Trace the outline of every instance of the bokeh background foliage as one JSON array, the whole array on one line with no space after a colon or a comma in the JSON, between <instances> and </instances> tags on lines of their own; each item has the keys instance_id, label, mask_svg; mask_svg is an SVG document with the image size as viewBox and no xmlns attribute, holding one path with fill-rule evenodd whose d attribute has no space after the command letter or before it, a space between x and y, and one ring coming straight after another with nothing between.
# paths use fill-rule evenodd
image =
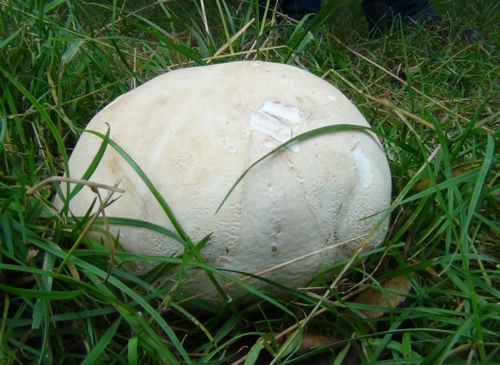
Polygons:
<instances>
[{"instance_id":1,"label":"bokeh background foliage","mask_svg":"<svg viewBox=\"0 0 500 365\"><path fill-rule=\"evenodd\" d=\"M262 24L255 17L255 1L85 1L1 0L0 5L0 285L0 364L139 364L224 363L237 341L253 338L247 364L255 362L261 347L280 354L275 363L296 363L291 354L305 330L336 338L341 344L324 346L340 365L352 348L361 361L376 364L500 364L499 286L500 230L499 185L500 63L499 3L495 1L440 0L432 3L448 24L444 29L423 24L395 30L378 40L369 40L359 1L326 1L320 16L308 24ZM198 298L190 309L179 305L182 275L155 288L150 284L174 265L194 265L220 276L224 274L205 265L190 248L179 258L140 258L117 250L111 266L109 247L81 236L90 217L79 219L51 207L56 187L50 184L27 196L26 191L48 177L63 175L70 153L87 121L113 99L159 74L180 68L245 59L256 59L293 64L306 69L337 86L352 99L380 135L388 155L393 176L394 203L389 236L382 248L361 255L365 263L350 266L333 290L319 276L312 284L321 296L326 291L330 296L315 309L317 294L289 290L294 297L285 301L248 288L259 299L246 307L233 302L217 310ZM412 283L408 307L389 309L386 318L368 318L359 312L371 305L351 302L352 294L395 277L404 276ZM133 277L123 268L133 259L160 262L157 270L142 278ZM464 27L479 31L476 41L469 44L462 36ZM283 344L272 339L285 331L296 335ZM331 267L338 275L346 262ZM307 327L293 327L308 317ZM180 234L149 226L166 234Z\"/></svg>"}]
</instances>

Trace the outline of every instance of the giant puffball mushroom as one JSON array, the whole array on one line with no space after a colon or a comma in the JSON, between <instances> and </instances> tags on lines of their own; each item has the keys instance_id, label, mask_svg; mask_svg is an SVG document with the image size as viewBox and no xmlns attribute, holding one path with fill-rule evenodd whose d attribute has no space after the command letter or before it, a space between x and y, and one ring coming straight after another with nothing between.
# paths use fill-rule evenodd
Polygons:
<instances>
[{"instance_id":1,"label":"giant puffball mushroom","mask_svg":"<svg viewBox=\"0 0 500 365\"><path fill-rule=\"evenodd\" d=\"M268 62L233 62L223 64L182 69L166 73L119 97L93 118L86 128L105 134L110 126L110 138L125 150L144 171L168 203L183 228L194 243L213 231L213 237L200 253L208 264L220 268L255 274L317 251L318 253L266 273L265 278L293 288L301 287L322 270L340 261L348 259L361 241L359 237L368 234L389 206L391 194L391 177L385 152L374 134L357 130L334 132L293 143L255 166L238 185L217 214L216 210L233 184L251 164L290 138L319 127L340 124L369 126L362 114L341 92L324 80L296 67ZM107 217L122 217L146 221L174 230L164 211L139 176L113 148L109 145L91 181L112 185L118 180L125 193L105 209ZM127 251L138 254L170 256L182 254L184 248L176 240L144 228L111 225L111 232ZM70 177L78 178L83 176L102 142L101 138L89 133L83 133L69 160ZM185 275L191 279L181 288L188 293L204 292L213 287L204 270L194 270ZM83 189L70 201L70 210L76 217L85 215L96 196L90 189ZM369 240L364 250L376 247L384 240L388 225L386 220ZM233 299L245 294L245 290L233 284L225 290ZM262 289L276 291L275 287L253 278L251 284ZM134 271L139 275L152 267L138 262ZM219 293L213 292L203 298L216 303L220 298Z\"/></svg>"}]
</instances>

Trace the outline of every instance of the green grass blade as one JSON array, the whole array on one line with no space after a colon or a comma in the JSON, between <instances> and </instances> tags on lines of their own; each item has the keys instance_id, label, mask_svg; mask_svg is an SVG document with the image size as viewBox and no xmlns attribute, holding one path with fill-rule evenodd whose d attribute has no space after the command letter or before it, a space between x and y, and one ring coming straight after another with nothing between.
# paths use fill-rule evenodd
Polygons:
<instances>
[{"instance_id":1,"label":"green grass blade","mask_svg":"<svg viewBox=\"0 0 500 365\"><path fill-rule=\"evenodd\" d=\"M109 328L96 345L89 353L85 358L81 365L93 365L99 363L99 358L100 356L114 336L121 322L121 318L118 318L113 325Z\"/></svg>"},{"instance_id":2,"label":"green grass blade","mask_svg":"<svg viewBox=\"0 0 500 365\"><path fill-rule=\"evenodd\" d=\"M127 360L129 365L138 365L138 337L134 337L129 339L127 348L128 350Z\"/></svg>"},{"instance_id":3,"label":"green grass blade","mask_svg":"<svg viewBox=\"0 0 500 365\"><path fill-rule=\"evenodd\" d=\"M154 185L137 163L121 148L118 144L111 140L107 141L125 160L134 170L146 185L160 205L164 211L177 232L183 241L189 242L189 238L180 225L171 209L168 204ZM91 130L85 132L93 134L104 140L107 137L102 134Z\"/></svg>"},{"instance_id":4,"label":"green grass blade","mask_svg":"<svg viewBox=\"0 0 500 365\"><path fill-rule=\"evenodd\" d=\"M374 132L371 128L354 125L344 124L335 125L327 126L319 128L306 132L294 137L280 145L250 165L240 176L232 186L229 191L226 195L217 209L216 214L221 208L229 197L233 191L253 167L265 159L289 145L293 143L311 138L325 134L330 133L341 131L346 131L353 130L367 132Z\"/></svg>"},{"instance_id":5,"label":"green grass blade","mask_svg":"<svg viewBox=\"0 0 500 365\"><path fill-rule=\"evenodd\" d=\"M5 291L9 293L28 298L36 298L48 300L65 300L74 298L80 295L85 291L82 289L71 291L60 291L46 290L26 289L18 288L0 284L0 288Z\"/></svg>"},{"instance_id":6,"label":"green grass blade","mask_svg":"<svg viewBox=\"0 0 500 365\"><path fill-rule=\"evenodd\" d=\"M68 158L65 146L57 128L46 111L42 106L29 91L12 76L5 68L0 65L0 72L22 93L33 105L42 118L45 123L52 133L52 135L55 140L60 153L63 157L64 161L67 161ZM64 167L67 169L67 166Z\"/></svg>"},{"instance_id":7,"label":"green grass blade","mask_svg":"<svg viewBox=\"0 0 500 365\"><path fill-rule=\"evenodd\" d=\"M171 209L161 194L137 163L117 144L113 141L109 140L109 144L117 151L134 170L146 185L160 205L181 238L185 243L185 247L192 249L192 244L189 238L180 225ZM208 276L220 295L231 307L235 311L233 305L225 293L222 289L213 275L210 271L206 271ZM203 257L196 251L194 251L195 258L202 263L204 263ZM102 134L94 131L85 131L101 138L106 138Z\"/></svg>"}]
</instances>

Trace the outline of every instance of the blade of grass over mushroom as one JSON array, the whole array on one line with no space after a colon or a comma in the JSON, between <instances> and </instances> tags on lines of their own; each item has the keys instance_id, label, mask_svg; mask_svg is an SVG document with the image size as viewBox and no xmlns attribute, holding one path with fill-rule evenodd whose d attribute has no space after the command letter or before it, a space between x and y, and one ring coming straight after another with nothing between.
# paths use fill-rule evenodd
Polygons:
<instances>
[{"instance_id":1,"label":"blade of grass over mushroom","mask_svg":"<svg viewBox=\"0 0 500 365\"><path fill-rule=\"evenodd\" d=\"M125 160L134 170L140 177L154 196L164 211L180 237L185 243L185 248L193 249L193 245L189 238L180 225L168 204L158 190L140 167L120 146L110 139L108 142ZM210 280L222 298L229 304L233 311L237 311L211 272L207 270L207 274ZM195 251L194 255L200 263L205 263L205 261L199 252ZM107 137L96 131L85 131L95 135L103 139Z\"/></svg>"},{"instance_id":2,"label":"blade of grass over mushroom","mask_svg":"<svg viewBox=\"0 0 500 365\"><path fill-rule=\"evenodd\" d=\"M97 168L106 150L109 141L110 129L108 124L108 130L95 156L87 169L84 174L81 178L81 180L89 180ZM77 184L71 191L69 182L66 187L67 187L66 195L67 199L63 199L63 195L61 194L59 185L57 183L55 186L59 197L65 202L62 210L67 211L70 202L72 198L78 194L85 186L81 184Z\"/></svg>"},{"instance_id":3,"label":"blade of grass over mushroom","mask_svg":"<svg viewBox=\"0 0 500 365\"><path fill-rule=\"evenodd\" d=\"M180 225L165 199L161 195L152 182L147 176L144 172L130 156L119 146L113 140L109 139L108 142L120 155L134 170L138 174L142 180L146 185L160 205L181 238L185 243L189 243L189 238ZM96 131L86 130L86 133L94 134L104 140L106 136Z\"/></svg>"},{"instance_id":4,"label":"blade of grass over mushroom","mask_svg":"<svg viewBox=\"0 0 500 365\"><path fill-rule=\"evenodd\" d=\"M224 270L218 269L201 262L189 261L188 265L202 269L212 274L216 274L244 288L249 292L265 300L293 316L295 315L278 302L264 293L241 281L228 273ZM116 278L112 276L109 279L110 284L116 287L129 296L151 314L154 318L161 317L148 303L130 288ZM123 252L117 252L115 256L132 261L157 262L161 262L178 264L182 264L182 258L173 258L160 256L158 257L137 255ZM107 272L91 265L73 255L68 260L80 268L89 275L90 273L103 280L107 276ZM60 258L65 257L65 253L54 248L41 241L34 239L32 242L42 249L50 252ZM163 323L162 327L169 328L165 321L162 319L160 324ZM39 269L25 268L34 272ZM100 288L105 288L101 282L98 286ZM58 273L51 273L50 275L55 277ZM173 334L170 329L165 332ZM127 304L122 304L127 308L130 308ZM0 268L5 265L0 264ZM64 279L69 281L69 278Z\"/></svg>"},{"instance_id":5,"label":"blade of grass over mushroom","mask_svg":"<svg viewBox=\"0 0 500 365\"><path fill-rule=\"evenodd\" d=\"M292 316L295 317L295 314L270 296L239 279L227 273L231 270L218 269L201 262L190 261L188 264L193 267L199 268L220 276L229 281L234 285L238 285L254 295L261 298ZM118 257L135 261L158 262L181 264L181 259L172 258L160 256L154 257L148 257L121 252L116 254ZM261 277L256 276L260 281Z\"/></svg>"},{"instance_id":6,"label":"blade of grass over mushroom","mask_svg":"<svg viewBox=\"0 0 500 365\"><path fill-rule=\"evenodd\" d=\"M289 145L293 143L329 133L332 133L340 131L346 131L353 130L367 132L371 132L376 134L380 134L380 132L377 132L368 127L366 127L355 125L343 124L339 124L319 128L303 133L292 138L285 142L268 153L250 165L240 176L232 186L229 191L226 195L217 209L215 215L220 210L233 191L252 168L265 159Z\"/></svg>"},{"instance_id":7,"label":"blade of grass over mushroom","mask_svg":"<svg viewBox=\"0 0 500 365\"><path fill-rule=\"evenodd\" d=\"M364 238L361 241L352 254L351 257L340 273L337 276L333 282L330 286L330 290L334 288L339 282L347 270L357 258L370 238L374 233L378 229L385 219L387 219L392 212L396 207L398 202L402 200L407 193L408 193L415 183L418 178L419 174L425 169L429 162L441 148L437 148L415 175L411 179L399 195L395 199L388 210L384 213L380 220L372 227L368 235ZM306 317L303 324L306 325L319 309L321 303L318 303ZM323 296L325 297L328 295L329 291L327 290ZM285 349L281 349L280 352L285 351Z\"/></svg>"},{"instance_id":8,"label":"blade of grass over mushroom","mask_svg":"<svg viewBox=\"0 0 500 365\"><path fill-rule=\"evenodd\" d=\"M239 280L243 282L253 278L266 282L272 285L283 289L286 291L291 291L291 288L286 288L280 284L273 282L262 277L264 275L300 261L322 253L328 250L334 249L344 245L353 241L364 239L367 235L356 237L344 242L340 242L318 250L310 252L306 255L300 256L288 261L283 262L279 264L256 273L251 273L235 270L223 269L219 269L225 271L239 273L246 276L240 278ZM202 297L214 291L216 289L212 289L207 291L196 294L191 297L182 301L188 301L195 298ZM224 285L224 289L228 287L236 283L229 283ZM331 267L338 265L342 267L346 263L342 262ZM382 223L384 219L381 219L378 224Z\"/></svg>"},{"instance_id":9,"label":"blade of grass over mushroom","mask_svg":"<svg viewBox=\"0 0 500 365\"><path fill-rule=\"evenodd\" d=\"M145 228L156 232L174 239L181 244L185 246L185 241L177 234L171 231L166 228L153 223L139 220L135 219L124 218L118 217L107 217L109 224L117 225L130 226L141 228ZM97 218L96 223L102 224L103 220L102 218Z\"/></svg>"},{"instance_id":10,"label":"blade of grass over mushroom","mask_svg":"<svg viewBox=\"0 0 500 365\"><path fill-rule=\"evenodd\" d=\"M356 248L354 248L350 258L349 258L339 274L335 278L325 291L322 297L325 298L329 295L330 291L336 287L347 271L351 267L353 263L359 256L364 249L369 240L389 216L396 207L396 204L393 203L383 214L377 223L372 227L367 235L361 239ZM290 349L286 348L291 344L295 337L299 335L299 331L294 331L290 336L284 346L280 348L280 350L271 364L274 364L278 360ZM314 308L309 312L301 323L301 326L306 326L309 322L316 314L320 309L323 301L319 301L314 306ZM405 188L401 194L396 198L395 203L398 199L400 200L410 189L414 185L409 183ZM411 179L416 180L418 173ZM420 171L426 166L424 165Z\"/></svg>"},{"instance_id":11,"label":"blade of grass over mushroom","mask_svg":"<svg viewBox=\"0 0 500 365\"><path fill-rule=\"evenodd\" d=\"M187 267L193 256L196 257L201 256L199 253L200 249L202 248L210 241L212 234L210 233L199 241L198 243L193 246L186 245L184 251L182 255L182 263L177 273L177 287L180 287ZM164 301L164 306L167 307L170 303L171 297ZM220 296L225 299L227 298L225 294ZM222 289L216 287L220 294ZM207 271L207 275L209 274Z\"/></svg>"}]
</instances>

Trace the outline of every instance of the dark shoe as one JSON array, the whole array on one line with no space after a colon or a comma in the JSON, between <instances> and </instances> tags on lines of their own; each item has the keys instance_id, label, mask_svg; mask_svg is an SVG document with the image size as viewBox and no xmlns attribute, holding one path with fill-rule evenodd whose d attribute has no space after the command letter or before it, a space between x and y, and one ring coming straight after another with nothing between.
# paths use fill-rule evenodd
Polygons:
<instances>
[{"instance_id":1,"label":"dark shoe","mask_svg":"<svg viewBox=\"0 0 500 365\"><path fill-rule=\"evenodd\" d=\"M396 29L401 25L409 25L414 24L437 14L431 7L428 0L363 0L361 6L365 16L369 28L370 38L374 39L382 36L382 34L392 29Z\"/></svg>"},{"instance_id":2,"label":"dark shoe","mask_svg":"<svg viewBox=\"0 0 500 365\"><path fill-rule=\"evenodd\" d=\"M439 16L435 15L430 17L424 27L432 31L437 31L444 38L449 38L450 34L451 27L450 23ZM472 29L467 27L463 27L459 32L459 38L465 41L470 44L476 43L479 39L485 37L484 31L480 28Z\"/></svg>"},{"instance_id":3,"label":"dark shoe","mask_svg":"<svg viewBox=\"0 0 500 365\"><path fill-rule=\"evenodd\" d=\"M474 29L463 27L459 32L459 37L463 39L469 43L469 44L473 44L477 42L478 42L479 39L484 38L485 38L485 34L482 28L481 27Z\"/></svg>"},{"instance_id":4,"label":"dark shoe","mask_svg":"<svg viewBox=\"0 0 500 365\"><path fill-rule=\"evenodd\" d=\"M424 20L424 25L423 23L424 28L428 31L435 32L443 39L449 40L451 33L451 27L450 22L437 15L433 15Z\"/></svg>"}]
</instances>

